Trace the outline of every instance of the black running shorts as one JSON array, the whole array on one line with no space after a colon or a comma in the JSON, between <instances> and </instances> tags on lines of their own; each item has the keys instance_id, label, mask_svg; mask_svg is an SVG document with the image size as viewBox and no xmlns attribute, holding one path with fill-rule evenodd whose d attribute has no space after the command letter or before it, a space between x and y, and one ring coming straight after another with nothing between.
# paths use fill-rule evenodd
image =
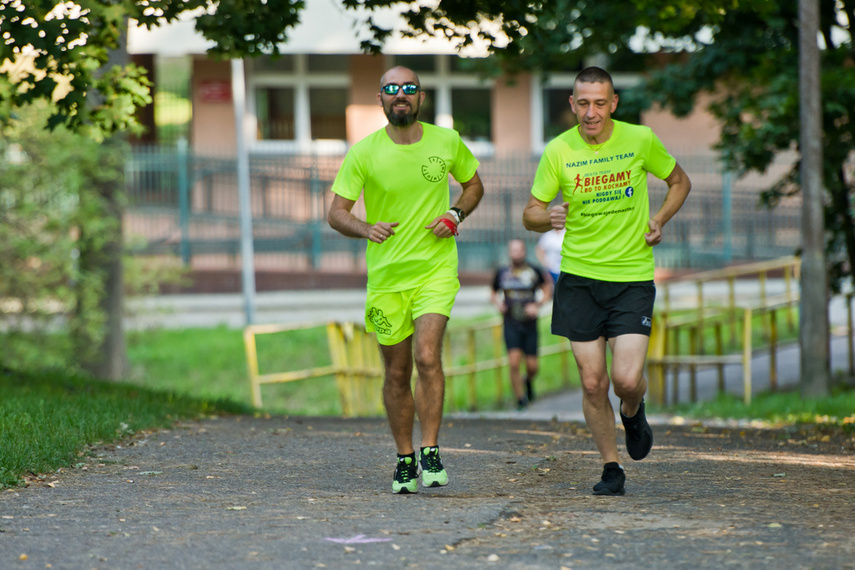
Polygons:
<instances>
[{"instance_id":1,"label":"black running shorts","mask_svg":"<svg viewBox=\"0 0 855 570\"><path fill-rule=\"evenodd\" d=\"M537 355L538 343L538 335L537 320L525 322L520 322L505 317L504 322L504 337L507 349L521 349L526 356Z\"/></svg>"},{"instance_id":2,"label":"black running shorts","mask_svg":"<svg viewBox=\"0 0 855 570\"><path fill-rule=\"evenodd\" d=\"M565 337L572 341L581 342L593 341L601 337L609 339L625 334L639 334L650 335L655 297L655 286L653 281L622 282L602 281L578 276L562 272L556 285L553 304L552 333Z\"/></svg>"}]
</instances>

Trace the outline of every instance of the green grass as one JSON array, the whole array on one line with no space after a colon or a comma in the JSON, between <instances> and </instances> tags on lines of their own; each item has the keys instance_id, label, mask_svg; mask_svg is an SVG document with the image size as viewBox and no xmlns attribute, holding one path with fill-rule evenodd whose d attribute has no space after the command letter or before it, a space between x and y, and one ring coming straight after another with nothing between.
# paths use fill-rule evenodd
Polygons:
<instances>
[{"instance_id":1,"label":"green grass","mask_svg":"<svg viewBox=\"0 0 855 570\"><path fill-rule=\"evenodd\" d=\"M153 389L172 389L180 393L207 398L225 398L249 406L252 402L242 332L224 327L206 329L156 330L129 332L127 339L129 361L131 366L130 381ZM317 328L257 336L260 370L261 374L302 369L330 364L325 328ZM335 415L341 413L341 405L334 377L327 377L263 386L262 391L265 410L272 413L303 415Z\"/></svg>"},{"instance_id":2,"label":"green grass","mask_svg":"<svg viewBox=\"0 0 855 570\"><path fill-rule=\"evenodd\" d=\"M784 308L774 310L777 324L777 342L781 344L798 341L798 311L795 307L791 312ZM721 323L720 329L722 348L724 354L742 351L742 315L738 313L734 325L726 321ZM756 350L770 345L770 314L755 313L752 316L752 348ZM704 354L716 354L716 326L711 324L705 324L702 337ZM691 343L691 333L689 327L683 327L672 341L672 347L677 345L679 354L688 354ZM687 310L671 312L672 317L678 318L695 315L695 311ZM792 324L788 323L788 317L792 317Z\"/></svg>"},{"instance_id":3,"label":"green grass","mask_svg":"<svg viewBox=\"0 0 855 570\"><path fill-rule=\"evenodd\" d=\"M447 380L446 408L450 410L488 410L507 409L517 406L510 383L509 371L506 366L498 370L489 370L476 373L473 380L469 375L456 376ZM578 373L571 353L566 352L566 368L558 354L539 357L539 370L534 383L537 395L543 395L571 387L580 387ZM453 322L450 326L450 350L446 350L443 356L446 367L467 364L470 360L468 343L470 338L456 330L463 326L476 324L487 319L481 319ZM475 332L476 358L480 361L500 357L506 354L503 338L500 338L498 347L494 344L492 328ZM553 345L565 340L551 334L549 319L542 318L539 322L539 343L541 347ZM521 375L525 376L524 363L521 367Z\"/></svg>"},{"instance_id":4,"label":"green grass","mask_svg":"<svg viewBox=\"0 0 855 570\"><path fill-rule=\"evenodd\" d=\"M130 381L154 389L169 389L185 394L207 398L226 398L247 405L252 404L242 332L224 327L206 329L133 331L127 334L128 355L131 366ZM260 374L298 370L329 365L330 359L325 328L319 327L309 329L256 336ZM318 378L261 386L264 411L276 414L311 415L341 415L343 407L334 377L330 375ZM507 369L502 369L499 383L493 371L480 372L475 376L476 398L471 397L471 380L467 375L448 379L446 400L448 409L494 409L512 406L512 399ZM558 355L541 358L541 370L536 382L538 393L545 394L580 383L571 355L568 360L567 381ZM467 361L466 340L455 335L450 351L443 355L447 364L461 364ZM490 331L480 331L476 339L478 359L494 358L494 351ZM548 322L542 321L540 330L542 344L551 344L561 340L548 332ZM382 414L380 384L376 382L367 391L377 401L376 415Z\"/></svg>"},{"instance_id":5,"label":"green grass","mask_svg":"<svg viewBox=\"0 0 855 570\"><path fill-rule=\"evenodd\" d=\"M88 445L116 441L136 431L167 426L178 419L224 413L250 413L249 408L228 401L199 398L125 384L95 381L58 372L31 373L27 374L5 371L0 374L0 452L0 487L20 484L22 476L29 472L38 474L73 464Z\"/></svg>"},{"instance_id":6,"label":"green grass","mask_svg":"<svg viewBox=\"0 0 855 570\"><path fill-rule=\"evenodd\" d=\"M730 394L720 395L714 400L690 404L682 404L667 408L668 412L696 418L753 419L764 420L774 424L796 425L803 424L838 427L850 432L855 431L855 389L840 386L832 391L832 396L813 399L805 399L796 391L766 393L755 396L750 404L745 404L741 398Z\"/></svg>"}]
</instances>

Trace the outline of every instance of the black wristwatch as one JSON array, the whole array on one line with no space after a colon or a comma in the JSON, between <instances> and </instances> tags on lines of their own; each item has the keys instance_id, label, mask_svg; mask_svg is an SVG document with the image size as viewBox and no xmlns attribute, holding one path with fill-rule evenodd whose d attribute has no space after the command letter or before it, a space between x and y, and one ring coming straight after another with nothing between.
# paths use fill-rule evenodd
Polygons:
<instances>
[{"instance_id":1,"label":"black wristwatch","mask_svg":"<svg viewBox=\"0 0 855 570\"><path fill-rule=\"evenodd\" d=\"M462 209L455 207L451 207L450 210L456 213L458 218L459 218L459 222L461 222L465 219L466 215Z\"/></svg>"}]
</instances>

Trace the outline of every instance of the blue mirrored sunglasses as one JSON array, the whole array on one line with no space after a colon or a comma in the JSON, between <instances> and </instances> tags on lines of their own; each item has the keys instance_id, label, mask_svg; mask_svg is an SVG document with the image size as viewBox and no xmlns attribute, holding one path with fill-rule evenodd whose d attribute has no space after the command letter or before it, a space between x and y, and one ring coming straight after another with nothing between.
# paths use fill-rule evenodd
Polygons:
<instances>
[{"instance_id":1,"label":"blue mirrored sunglasses","mask_svg":"<svg viewBox=\"0 0 855 570\"><path fill-rule=\"evenodd\" d=\"M382 91L388 95L396 95L401 89L407 95L413 95L417 93L420 89L419 85L411 84L406 84L402 85L394 84L387 84L382 87Z\"/></svg>"}]
</instances>

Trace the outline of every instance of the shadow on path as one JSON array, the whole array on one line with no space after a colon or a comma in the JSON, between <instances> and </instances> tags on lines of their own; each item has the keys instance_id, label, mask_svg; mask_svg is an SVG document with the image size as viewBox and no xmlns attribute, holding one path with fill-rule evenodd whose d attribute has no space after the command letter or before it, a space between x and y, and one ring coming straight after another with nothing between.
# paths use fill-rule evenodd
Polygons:
<instances>
[{"instance_id":1,"label":"shadow on path","mask_svg":"<svg viewBox=\"0 0 855 570\"><path fill-rule=\"evenodd\" d=\"M851 531L855 509L855 441L843 437L775 430L738 430L684 426L658 427L652 456L626 466L628 478L626 497L593 497L589 491L602 469L585 426L574 422L448 419L443 426L443 457L452 482L445 488L421 489L417 495L399 496L390 493L394 454L384 419L223 417L182 424L169 431L137 435L123 445L97 450L76 468L49 475L44 483L0 493L0 568L334 568L374 566L385 568L588 568L716 568L721 567L854 568L855 550Z\"/></svg>"}]
</instances>

